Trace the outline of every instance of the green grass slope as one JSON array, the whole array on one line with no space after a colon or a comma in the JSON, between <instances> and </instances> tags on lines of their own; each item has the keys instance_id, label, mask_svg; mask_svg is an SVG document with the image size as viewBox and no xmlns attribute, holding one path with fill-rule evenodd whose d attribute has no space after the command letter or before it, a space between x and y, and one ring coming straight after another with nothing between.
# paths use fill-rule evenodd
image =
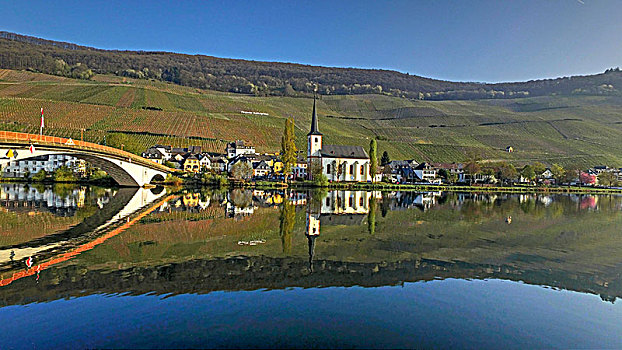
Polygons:
<instances>
[{"instance_id":1,"label":"green grass slope","mask_svg":"<svg viewBox=\"0 0 622 350\"><path fill-rule=\"evenodd\" d=\"M392 159L414 158L420 161L457 162L464 161L466 152L475 151L488 160L508 160L518 164L536 161L587 166L599 164L622 167L622 96L551 96L503 100L435 101L411 100L383 95L346 95L342 96L322 96L318 103L319 126L325 137L325 143L368 146L371 138L377 138L379 152L388 151ZM92 81L76 80L20 71L0 70L0 129L38 133L40 107L45 108L46 134L79 138L81 129L85 129L85 141L102 142L105 136L108 144L138 153L154 143L172 144L176 146L199 145L210 151L223 151L226 142L238 139L249 140L261 152L278 151L285 118L291 117L295 120L298 147L305 148L305 136L309 129L312 100L308 98L280 97L260 97L203 90L153 81L128 79L114 76L96 76ZM515 153L504 152L506 146L514 146ZM260 112L268 115L244 114L240 111Z\"/></svg>"}]
</instances>

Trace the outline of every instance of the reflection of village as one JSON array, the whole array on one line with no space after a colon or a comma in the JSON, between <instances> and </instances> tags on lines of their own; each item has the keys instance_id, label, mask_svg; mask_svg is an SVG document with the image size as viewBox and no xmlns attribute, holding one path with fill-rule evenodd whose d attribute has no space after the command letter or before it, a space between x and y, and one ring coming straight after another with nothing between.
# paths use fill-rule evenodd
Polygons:
<instances>
[{"instance_id":1,"label":"reflection of village","mask_svg":"<svg viewBox=\"0 0 622 350\"><path fill-rule=\"evenodd\" d=\"M26 213L30 215L47 211L59 216L65 217L74 216L79 208L83 208L87 203L87 196L90 189L84 186L75 186L64 187L60 189L52 187L30 187L23 184L14 184L2 184L0 187L0 206L5 211L20 213ZM95 203L100 209L109 202L115 191L111 189L102 189L95 199Z\"/></svg>"},{"instance_id":2,"label":"reflection of village","mask_svg":"<svg viewBox=\"0 0 622 350\"><path fill-rule=\"evenodd\" d=\"M601 196L578 194L559 195L553 194L500 194L428 192L395 191L391 192L342 190L313 194L314 200L310 201L313 192L305 191L261 190L237 189L230 191L188 191L170 203L165 203L158 211L163 212L181 211L188 212L199 212L207 210L219 210L223 217L237 219L252 215L259 207L280 207L285 201L297 207L308 206L308 213L324 225L346 225L361 224L369 212L372 200L382 204L383 210L397 210L418 209L422 211L430 210L439 204L447 203L458 210L465 202L476 202L493 204L511 200L521 203L535 203L539 205L548 206L560 198L575 204L578 210L598 210ZM21 213L33 213L47 211L59 216L74 216L77 210L88 204L94 204L101 209L115 195L116 189L98 188L98 194L92 197L92 203L87 203L88 192L94 189L86 186L55 187L33 186L12 183L0 185L0 207L5 211ZM622 209L622 197L615 197L620 198L615 209Z\"/></svg>"},{"instance_id":3,"label":"reflection of village","mask_svg":"<svg viewBox=\"0 0 622 350\"><path fill-rule=\"evenodd\" d=\"M614 199L607 204L607 210L622 211L622 196L597 196L577 194L565 195L551 194L498 194L435 192L403 192L359 191L343 190L315 193L311 191L300 192L277 190L248 190L238 189L231 191L206 193L189 192L159 208L160 212L196 212L209 211L211 218L225 218L239 220L253 215L258 208L268 207L282 208L285 204L300 208L306 212L306 220L305 235L308 241L310 268L315 254L315 242L321 232L322 227L343 225L347 226L364 225L372 232L375 219L376 211L384 217L388 211L412 210L427 211L442 207L454 210L463 211L464 215L469 215L469 206L475 205L501 209L505 203L509 203L510 207L518 205L524 212L550 206L557 201L571 211L601 210L600 201L604 198ZM506 217L506 223L513 223L511 217Z\"/></svg>"},{"instance_id":4,"label":"reflection of village","mask_svg":"<svg viewBox=\"0 0 622 350\"><path fill-rule=\"evenodd\" d=\"M327 281L336 285L384 285L406 280L430 280L440 277L504 278L514 280L527 280L531 283L581 290L598 291L603 300L615 301L619 293L617 288L619 279L585 273L567 275L565 270L538 269L538 264L519 263L513 258L500 265L471 262L422 259L415 254L418 248L406 255L406 260L389 261L385 267L377 261L367 262L333 257L336 242L324 243L332 240L337 231L354 228L346 232L363 233L362 237L385 240L386 236L364 236L365 227L370 233L376 217L392 211L413 211L436 216L435 210L453 210L461 212L461 218L468 220L468 215L480 215L484 212L505 213L561 207L571 212L622 211L622 196L561 195L533 194L498 194L437 192L333 191L329 192L237 189L229 191L206 189L193 191L189 190L160 206L145 219L166 219L167 213L174 213L173 220L195 220L175 213L198 214L197 219L221 218L225 221L246 220L253 216L265 215L267 208L273 221L276 209L280 211L280 220L286 220L285 211L290 210L292 221L298 220L299 230L289 234L290 239L298 236L298 250L286 252L285 243L277 242L277 256L269 255L273 250L258 250L258 254L248 253L252 247L227 246L227 256L233 256L225 259L213 258L166 264L166 270L160 266L113 271L100 272L92 282L100 288L104 285L99 279L106 279L111 286L139 273L142 278L130 278L134 282L163 273L170 273L169 268L177 268L178 273L172 274L177 280L158 279L150 285L136 282L130 288L160 288L164 291L176 291L189 283L179 283L179 279L200 276L189 272L204 269L210 273L210 279L202 277L191 285L199 291L244 288L250 288L326 285ZM46 210L59 207L76 208L89 202L89 189L76 188L64 193L50 192L52 188L38 188L21 185L0 186L1 206L7 210L20 212L21 208L42 208ZM287 269L288 276L296 276L295 281L275 272L279 269ZM51 288L73 288L70 282L60 285L55 282ZM99 200L106 200L108 191L97 192ZM58 272L62 280L74 275ZM482 248L479 243L464 249ZM251 265L253 278L246 278ZM241 225L223 225L233 229ZM264 236L269 241L278 236ZM20 260L18 268L23 269L24 263ZM497 220L499 215L491 215L492 220ZM79 275L85 280L94 277ZM374 277L369 279L370 271L374 271ZM29 255L18 256L14 259L22 259ZM388 233L385 226L379 232ZM266 269L271 264L279 268ZM86 289L80 284L79 293ZM56 275L56 269L47 271ZM386 225L386 219L378 225Z\"/></svg>"}]
</instances>

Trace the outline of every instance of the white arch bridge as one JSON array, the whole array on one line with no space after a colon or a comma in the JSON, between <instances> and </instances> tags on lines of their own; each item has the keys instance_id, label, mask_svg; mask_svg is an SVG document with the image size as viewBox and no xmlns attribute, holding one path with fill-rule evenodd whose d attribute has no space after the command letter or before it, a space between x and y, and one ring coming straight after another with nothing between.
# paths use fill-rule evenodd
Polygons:
<instances>
[{"instance_id":1,"label":"white arch bridge","mask_svg":"<svg viewBox=\"0 0 622 350\"><path fill-rule=\"evenodd\" d=\"M144 186L155 180L163 180L172 169L136 155L115 148L82 141L50 136L4 131L0 131L0 165L3 169L11 161L27 160L34 157L50 155L69 155L85 161L105 171L121 186L140 187ZM30 145L34 146L34 150L31 149Z\"/></svg>"}]
</instances>

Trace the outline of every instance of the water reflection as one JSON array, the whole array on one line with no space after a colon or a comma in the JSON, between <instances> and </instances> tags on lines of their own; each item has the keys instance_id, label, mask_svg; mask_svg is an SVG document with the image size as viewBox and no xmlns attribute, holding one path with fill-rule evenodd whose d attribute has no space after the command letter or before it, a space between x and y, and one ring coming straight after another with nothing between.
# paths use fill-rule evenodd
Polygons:
<instances>
[{"instance_id":1,"label":"water reflection","mask_svg":"<svg viewBox=\"0 0 622 350\"><path fill-rule=\"evenodd\" d=\"M9 211L23 213L31 213L43 211L48 211L58 216L74 216L79 208L84 208L87 204L87 192L91 192L97 189L84 186L77 186L69 184L57 184L53 186L14 184L2 184L0 187L0 206ZM96 196L96 204L100 209L106 204L115 193L115 190L109 189L98 188Z\"/></svg>"},{"instance_id":2,"label":"water reflection","mask_svg":"<svg viewBox=\"0 0 622 350\"><path fill-rule=\"evenodd\" d=\"M0 286L9 284L26 275L37 274L37 281L42 270L59 262L68 260L77 253L67 253L77 249L88 250L101 241L103 236L109 235L125 223L129 223L130 217L163 195L166 191L129 188L114 189L68 185L49 187L42 186L32 187L22 184L3 185L0 192L5 210L0 217L0 237L9 236L4 245L0 246ZM33 227L29 225L33 218L46 213L54 213L52 217L44 215L45 224L41 233L41 227ZM69 221L69 225L59 230L54 229L64 227L68 216L77 219ZM53 225L54 216L59 217L60 225ZM26 267L26 271L18 271L23 268L22 260ZM16 226L19 230L17 232L10 229ZM36 234L19 234L23 231ZM59 216L59 207L64 209Z\"/></svg>"},{"instance_id":3,"label":"water reflection","mask_svg":"<svg viewBox=\"0 0 622 350\"><path fill-rule=\"evenodd\" d=\"M52 300L62 295L82 295L94 293L205 293L217 290L245 290L324 286L371 286L398 285L405 282L446 278L476 279L499 278L596 294L612 302L622 295L621 259L622 242L619 238L622 204L621 196L450 193L444 192L312 191L273 191L238 189L231 191L209 189L189 190L164 200L166 191L73 188L59 201L53 199L48 203L75 203L76 213L81 208L98 208L66 229L43 233L36 237L18 240L7 218L0 228L0 237L11 237L0 248L0 273L3 280L26 269L30 271L38 265L97 241L131 219L133 224L89 249L73 255L71 264L61 262L52 269L41 270L38 286L17 278L0 290L0 298L10 304L36 300ZM48 202L38 198L55 198L52 189L8 188L1 193L4 208L29 207L23 203ZM28 214L7 209L21 221ZM31 268L24 263L31 256L34 260ZM50 208L47 204L28 208Z\"/></svg>"}]
</instances>

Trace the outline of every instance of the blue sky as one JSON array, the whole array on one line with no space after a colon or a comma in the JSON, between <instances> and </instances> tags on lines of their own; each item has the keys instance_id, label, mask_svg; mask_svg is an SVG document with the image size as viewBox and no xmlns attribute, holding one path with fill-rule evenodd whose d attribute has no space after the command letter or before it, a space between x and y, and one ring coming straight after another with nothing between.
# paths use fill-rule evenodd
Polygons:
<instances>
[{"instance_id":1,"label":"blue sky","mask_svg":"<svg viewBox=\"0 0 622 350\"><path fill-rule=\"evenodd\" d=\"M622 1L567 0L559 1L332 1L231 1L0 1L0 30L108 49L153 50L256 60L292 62L315 65L390 69L433 78L460 81L481 81L492 82L525 80L601 72L608 68L622 66Z\"/></svg>"}]
</instances>

